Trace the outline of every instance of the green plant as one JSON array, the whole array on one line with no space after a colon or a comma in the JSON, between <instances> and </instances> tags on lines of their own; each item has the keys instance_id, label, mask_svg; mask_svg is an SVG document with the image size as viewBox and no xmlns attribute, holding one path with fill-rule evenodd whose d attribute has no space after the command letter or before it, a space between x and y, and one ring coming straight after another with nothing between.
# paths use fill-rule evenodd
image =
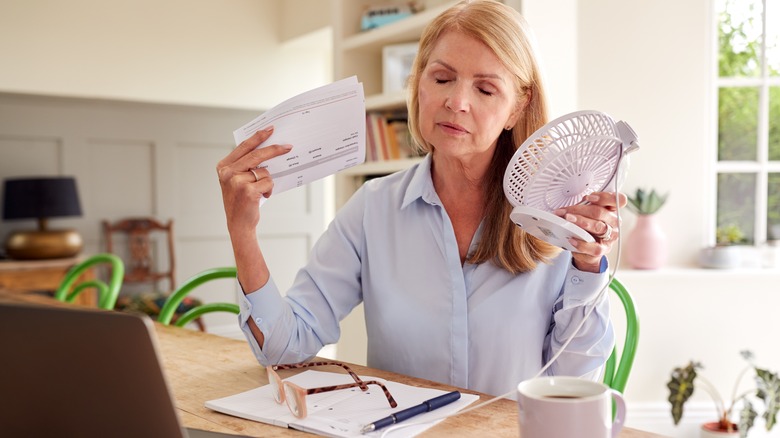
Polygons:
<instances>
[{"instance_id":1,"label":"green plant","mask_svg":"<svg viewBox=\"0 0 780 438\"><path fill-rule=\"evenodd\" d=\"M716 229L716 244L719 246L735 245L736 244L744 243L745 239L744 234L739 226L732 224L731 225L721 226Z\"/></svg>"},{"instance_id":2,"label":"green plant","mask_svg":"<svg viewBox=\"0 0 780 438\"><path fill-rule=\"evenodd\" d=\"M720 430L732 432L737 428L742 438L746 437L758 414L750 400L751 395L763 401L766 410L761 416L765 419L766 431L771 431L775 424L777 414L780 409L780 378L776 372L771 372L753 365L753 354L749 351L741 351L741 355L749 363L738 375L732 394L731 403L727 406L714 385L696 372L703 367L700 363L691 361L684 367L678 367L673 369L670 380L667 384L674 423L676 426L682 417L684 404L694 392L694 382L701 383L702 388L710 395L716 406ZM737 394L740 382L746 373L752 370L755 374L755 388ZM735 425L731 420L734 409L741 402L739 424Z\"/></svg>"},{"instance_id":3,"label":"green plant","mask_svg":"<svg viewBox=\"0 0 780 438\"><path fill-rule=\"evenodd\" d=\"M634 196L628 196L628 208L633 212L639 215L648 215L656 213L665 203L669 193L661 195L653 189L649 192L639 187L636 191Z\"/></svg>"}]
</instances>

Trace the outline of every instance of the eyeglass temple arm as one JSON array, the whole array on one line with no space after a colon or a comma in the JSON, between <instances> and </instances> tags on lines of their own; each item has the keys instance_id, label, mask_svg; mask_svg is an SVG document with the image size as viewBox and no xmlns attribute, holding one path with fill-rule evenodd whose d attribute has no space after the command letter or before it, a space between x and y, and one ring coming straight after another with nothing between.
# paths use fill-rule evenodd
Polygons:
<instances>
[{"instance_id":1,"label":"eyeglass temple arm","mask_svg":"<svg viewBox=\"0 0 780 438\"><path fill-rule=\"evenodd\" d=\"M329 386L307 389L306 394L308 395L332 391L354 387L359 387L361 383L365 385L377 385L381 387L385 395L390 406L393 408L397 407L397 403L391 394L386 386L380 382L376 381L362 381L359 383L354 383L341 385Z\"/></svg>"},{"instance_id":2,"label":"eyeglass temple arm","mask_svg":"<svg viewBox=\"0 0 780 438\"><path fill-rule=\"evenodd\" d=\"M355 381L361 389L363 391L369 390L366 385L359 376L355 373L346 365L342 363L329 361L322 361L320 362L311 362L282 365L275 365L271 368L274 370L280 370L304 368L318 366L339 366L346 370Z\"/></svg>"}]
</instances>

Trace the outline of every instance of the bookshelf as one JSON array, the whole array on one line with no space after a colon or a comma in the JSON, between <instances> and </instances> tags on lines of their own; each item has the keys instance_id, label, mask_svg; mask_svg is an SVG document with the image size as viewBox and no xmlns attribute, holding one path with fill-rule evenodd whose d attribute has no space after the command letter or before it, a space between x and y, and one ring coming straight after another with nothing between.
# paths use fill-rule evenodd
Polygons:
<instances>
[{"instance_id":1,"label":"bookshelf","mask_svg":"<svg viewBox=\"0 0 780 438\"><path fill-rule=\"evenodd\" d=\"M341 79L355 74L363 84L366 97L366 112L404 111L406 107L405 93L401 92L383 93L382 52L386 45L407 43L417 41L425 26L435 17L456 2L451 0L429 0L417 2L423 5L423 10L407 18L364 32L360 31L360 17L366 6L387 4L387 1L367 0L335 0L334 5L333 30L334 70L334 79ZM368 177L384 175L405 169L420 160L420 158L408 158L406 159L368 162L341 172L335 176L335 208L340 208Z\"/></svg>"}]
</instances>

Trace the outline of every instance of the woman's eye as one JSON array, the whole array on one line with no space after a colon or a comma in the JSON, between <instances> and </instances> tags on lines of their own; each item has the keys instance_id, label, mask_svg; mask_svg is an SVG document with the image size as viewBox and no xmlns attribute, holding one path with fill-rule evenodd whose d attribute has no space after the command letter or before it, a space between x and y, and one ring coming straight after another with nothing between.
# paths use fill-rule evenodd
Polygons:
<instances>
[{"instance_id":1,"label":"woman's eye","mask_svg":"<svg viewBox=\"0 0 780 438\"><path fill-rule=\"evenodd\" d=\"M489 90L482 88L479 88L478 91L484 95L491 96L493 95L493 92Z\"/></svg>"},{"instance_id":2,"label":"woman's eye","mask_svg":"<svg viewBox=\"0 0 780 438\"><path fill-rule=\"evenodd\" d=\"M435 79L435 83L439 84L443 84L449 82L449 80L448 79L436 78Z\"/></svg>"}]
</instances>

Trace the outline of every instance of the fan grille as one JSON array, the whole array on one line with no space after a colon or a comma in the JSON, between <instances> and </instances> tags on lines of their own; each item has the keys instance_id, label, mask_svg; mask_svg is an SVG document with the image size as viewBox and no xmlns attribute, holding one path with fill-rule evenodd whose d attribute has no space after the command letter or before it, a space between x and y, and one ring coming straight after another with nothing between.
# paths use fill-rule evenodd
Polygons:
<instances>
[{"instance_id":1,"label":"fan grille","mask_svg":"<svg viewBox=\"0 0 780 438\"><path fill-rule=\"evenodd\" d=\"M507 168L504 179L505 195L514 206L523 205L549 211L581 202L583 196L593 192L603 190L612 179L617 169L622 149L614 120L606 114L595 111L579 111L554 120L538 130L525 141L515 153Z\"/></svg>"}]
</instances>

